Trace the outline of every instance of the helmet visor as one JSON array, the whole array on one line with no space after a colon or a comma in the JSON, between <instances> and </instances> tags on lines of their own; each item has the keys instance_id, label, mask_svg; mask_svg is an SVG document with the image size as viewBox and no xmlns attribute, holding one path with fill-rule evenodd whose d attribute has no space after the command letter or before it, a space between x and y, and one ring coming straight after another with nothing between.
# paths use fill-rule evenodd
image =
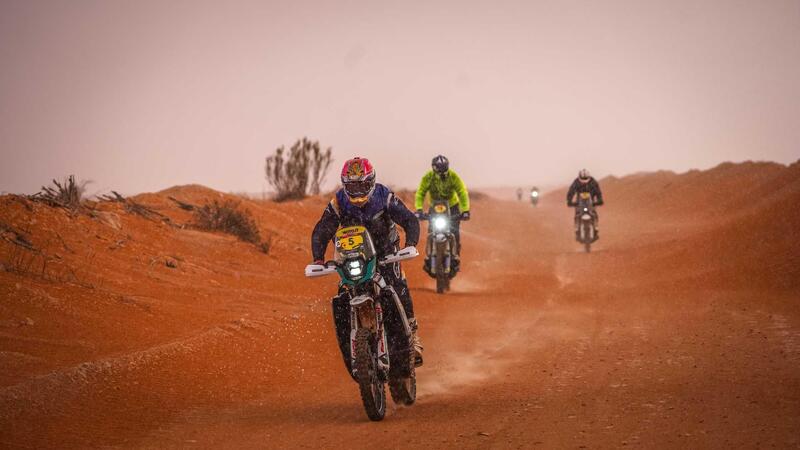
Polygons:
<instances>
[{"instance_id":1,"label":"helmet visor","mask_svg":"<svg viewBox=\"0 0 800 450\"><path fill-rule=\"evenodd\" d=\"M345 190L348 195L352 197L364 197L368 195L372 189L374 185L374 180L365 180L363 181L349 181L344 183Z\"/></svg>"}]
</instances>

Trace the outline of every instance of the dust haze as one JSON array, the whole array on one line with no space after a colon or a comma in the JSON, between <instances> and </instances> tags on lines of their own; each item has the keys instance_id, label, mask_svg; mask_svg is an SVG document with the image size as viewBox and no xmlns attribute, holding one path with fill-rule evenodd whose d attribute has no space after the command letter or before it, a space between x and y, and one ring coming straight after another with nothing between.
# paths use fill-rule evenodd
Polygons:
<instances>
[{"instance_id":1,"label":"dust haze","mask_svg":"<svg viewBox=\"0 0 800 450\"><path fill-rule=\"evenodd\" d=\"M795 448L800 446L800 187L800 2L794 1L654 1L384 2L40 1L0 0L0 446L29 448L335 448L485 448ZM330 202L329 195L305 195L303 183L279 200L239 194L264 191L264 157L304 136L333 148L335 161L325 188L333 187L341 162L355 154L371 158L381 183L413 189L435 154L444 153L471 191L469 214L456 215L462 233L456 260L439 236L452 232L452 220L433 234L424 218L418 256L439 255L436 280L419 257L401 262L419 327L414 334L424 342L424 364L414 370L418 396L390 389L391 404L381 422L371 422L376 383L368 385L364 334L356 338L362 391L344 365L331 319L331 299L341 287L336 277L307 278L303 269L314 259L309 236ZM584 166L602 186L604 202L566 208L566 186ZM538 197L515 198L517 186L541 186ZM407 206L413 202L413 190L395 190ZM365 290L379 278L360 275ZM49 180L75 174L64 186Z\"/></svg>"},{"instance_id":2,"label":"dust haze","mask_svg":"<svg viewBox=\"0 0 800 450\"><path fill-rule=\"evenodd\" d=\"M708 168L722 161L769 160L787 163L797 158L800 139L800 5L795 1L743 2L718 1L502 2L291 2L126 2L80 1L70 2L4 0L0 5L0 127L0 192L33 192L53 177L71 173L93 181L93 191L144 192L178 184L199 183L224 191L263 191L263 160L273 149L306 135L334 148L337 164L356 154L373 158L382 182L412 188L434 154L444 153L471 187L567 183L582 166L601 176L646 170Z\"/></svg>"}]
</instances>

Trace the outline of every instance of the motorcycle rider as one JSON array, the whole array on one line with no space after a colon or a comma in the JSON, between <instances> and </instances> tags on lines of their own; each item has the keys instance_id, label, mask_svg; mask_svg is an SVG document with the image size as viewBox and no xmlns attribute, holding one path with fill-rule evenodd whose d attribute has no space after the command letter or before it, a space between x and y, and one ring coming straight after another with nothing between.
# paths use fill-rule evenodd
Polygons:
<instances>
[{"instance_id":1,"label":"motorcycle rider","mask_svg":"<svg viewBox=\"0 0 800 450\"><path fill-rule=\"evenodd\" d=\"M589 173L586 169L580 169L578 176L571 185L567 193L567 207L576 207L579 205L575 198L581 193L588 192L591 196L593 206L599 206L603 205L602 193L598 183ZM599 217L595 210L594 217L594 225L595 231L594 236L594 240L599 239ZM578 221L576 220L576 238L579 237ZM576 217L577 219L578 213L576 210Z\"/></svg>"},{"instance_id":2,"label":"motorcycle rider","mask_svg":"<svg viewBox=\"0 0 800 450\"><path fill-rule=\"evenodd\" d=\"M356 157L345 162L341 174L342 187L338 189L325 209L312 234L311 247L315 264L323 264L327 246L340 226L363 225L373 238L378 258L393 253L398 249L399 239L396 224L400 225L405 231L407 246L415 246L419 238L419 223L417 218L389 188L376 182L376 172L368 159ZM398 263L377 267L381 275L395 290L402 304L412 329L412 342L417 366L422 364L422 345L417 333L417 326L412 301L405 277ZM350 312L349 295L341 285L338 294L332 300L333 317L338 343L348 370L352 375L350 340ZM403 326L393 302L386 302L384 311L387 336L391 342L401 336L405 337Z\"/></svg>"},{"instance_id":3,"label":"motorcycle rider","mask_svg":"<svg viewBox=\"0 0 800 450\"><path fill-rule=\"evenodd\" d=\"M516 190L516 194L518 201L521 201L522 199L523 191L521 187Z\"/></svg>"},{"instance_id":4,"label":"motorcycle rider","mask_svg":"<svg viewBox=\"0 0 800 450\"><path fill-rule=\"evenodd\" d=\"M540 193L538 187L534 186L531 189L530 194L532 202L534 205L538 204L539 196Z\"/></svg>"},{"instance_id":5,"label":"motorcycle rider","mask_svg":"<svg viewBox=\"0 0 800 450\"><path fill-rule=\"evenodd\" d=\"M451 269L455 272L459 271L461 246L460 235L460 220L470 220L470 209L469 196L466 186L456 172L449 168L449 161L444 155L438 155L432 159L432 169L423 176L415 196L415 204L416 214L418 218L424 217L423 206L426 194L430 193L431 201L447 201L450 208L450 214L453 219L453 231L456 241L456 252L454 256ZM424 269L430 273L430 256L426 255Z\"/></svg>"}]
</instances>

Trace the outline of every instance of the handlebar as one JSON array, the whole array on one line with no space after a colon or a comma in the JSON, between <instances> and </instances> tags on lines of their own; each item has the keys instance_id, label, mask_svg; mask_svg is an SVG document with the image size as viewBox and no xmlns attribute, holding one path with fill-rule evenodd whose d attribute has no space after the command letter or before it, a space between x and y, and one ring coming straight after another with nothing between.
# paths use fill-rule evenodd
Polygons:
<instances>
[{"instance_id":1,"label":"handlebar","mask_svg":"<svg viewBox=\"0 0 800 450\"><path fill-rule=\"evenodd\" d=\"M431 214L425 213L418 213L420 214L415 214L419 220L430 220ZM462 219L461 214L458 214L454 215L448 214L447 216L452 220L456 220L460 221L465 219Z\"/></svg>"},{"instance_id":2,"label":"handlebar","mask_svg":"<svg viewBox=\"0 0 800 450\"><path fill-rule=\"evenodd\" d=\"M322 264L310 264L305 267L305 277L315 277L324 276L335 272L342 265L335 261L329 260ZM417 249L413 246L408 246L378 260L378 264L382 266L402 261L413 258L419 255Z\"/></svg>"},{"instance_id":3,"label":"handlebar","mask_svg":"<svg viewBox=\"0 0 800 450\"><path fill-rule=\"evenodd\" d=\"M569 207L578 207L579 205L579 203L574 202L566 204ZM595 207L602 206L605 204L602 202L598 203L593 203L592 206Z\"/></svg>"}]
</instances>

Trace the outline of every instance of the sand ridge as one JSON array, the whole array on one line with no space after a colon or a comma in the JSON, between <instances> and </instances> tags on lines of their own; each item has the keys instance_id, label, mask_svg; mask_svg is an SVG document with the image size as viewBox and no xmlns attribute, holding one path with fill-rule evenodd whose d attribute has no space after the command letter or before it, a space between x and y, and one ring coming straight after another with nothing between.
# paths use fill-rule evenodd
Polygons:
<instances>
[{"instance_id":1,"label":"sand ridge","mask_svg":"<svg viewBox=\"0 0 800 450\"><path fill-rule=\"evenodd\" d=\"M0 241L0 342L0 440L5 446L58 448L79 446L240 448L327 447L345 442L358 449L374 446L364 433L375 433L391 447L542 448L639 445L645 447L800 446L800 313L797 304L800 247L793 234L800 224L800 213L790 207L800 201L800 164L741 163L681 174L662 172L601 180L607 204L600 209L602 237L591 254L584 254L571 238L571 211L563 205L563 191L550 192L535 209L524 201L475 200L473 220L464 224L464 267L449 295L438 296L416 260L405 264L426 347L426 365L419 372L419 401L411 408L393 408L381 424L368 423L334 343L328 299L335 290L335 279L304 279L302 269L309 259L309 232L328 199L323 197L285 204L239 199L274 241L269 255L230 236L180 227L192 218L168 197L195 204L232 197L200 186L182 186L135 199L169 217L174 226L132 215L115 204L101 204L102 217L75 216L12 196L0 197L0 222L22 233L35 247L48 253L48 264L32 256L27 273L8 271L15 258L28 255L6 241Z\"/></svg>"}]
</instances>

